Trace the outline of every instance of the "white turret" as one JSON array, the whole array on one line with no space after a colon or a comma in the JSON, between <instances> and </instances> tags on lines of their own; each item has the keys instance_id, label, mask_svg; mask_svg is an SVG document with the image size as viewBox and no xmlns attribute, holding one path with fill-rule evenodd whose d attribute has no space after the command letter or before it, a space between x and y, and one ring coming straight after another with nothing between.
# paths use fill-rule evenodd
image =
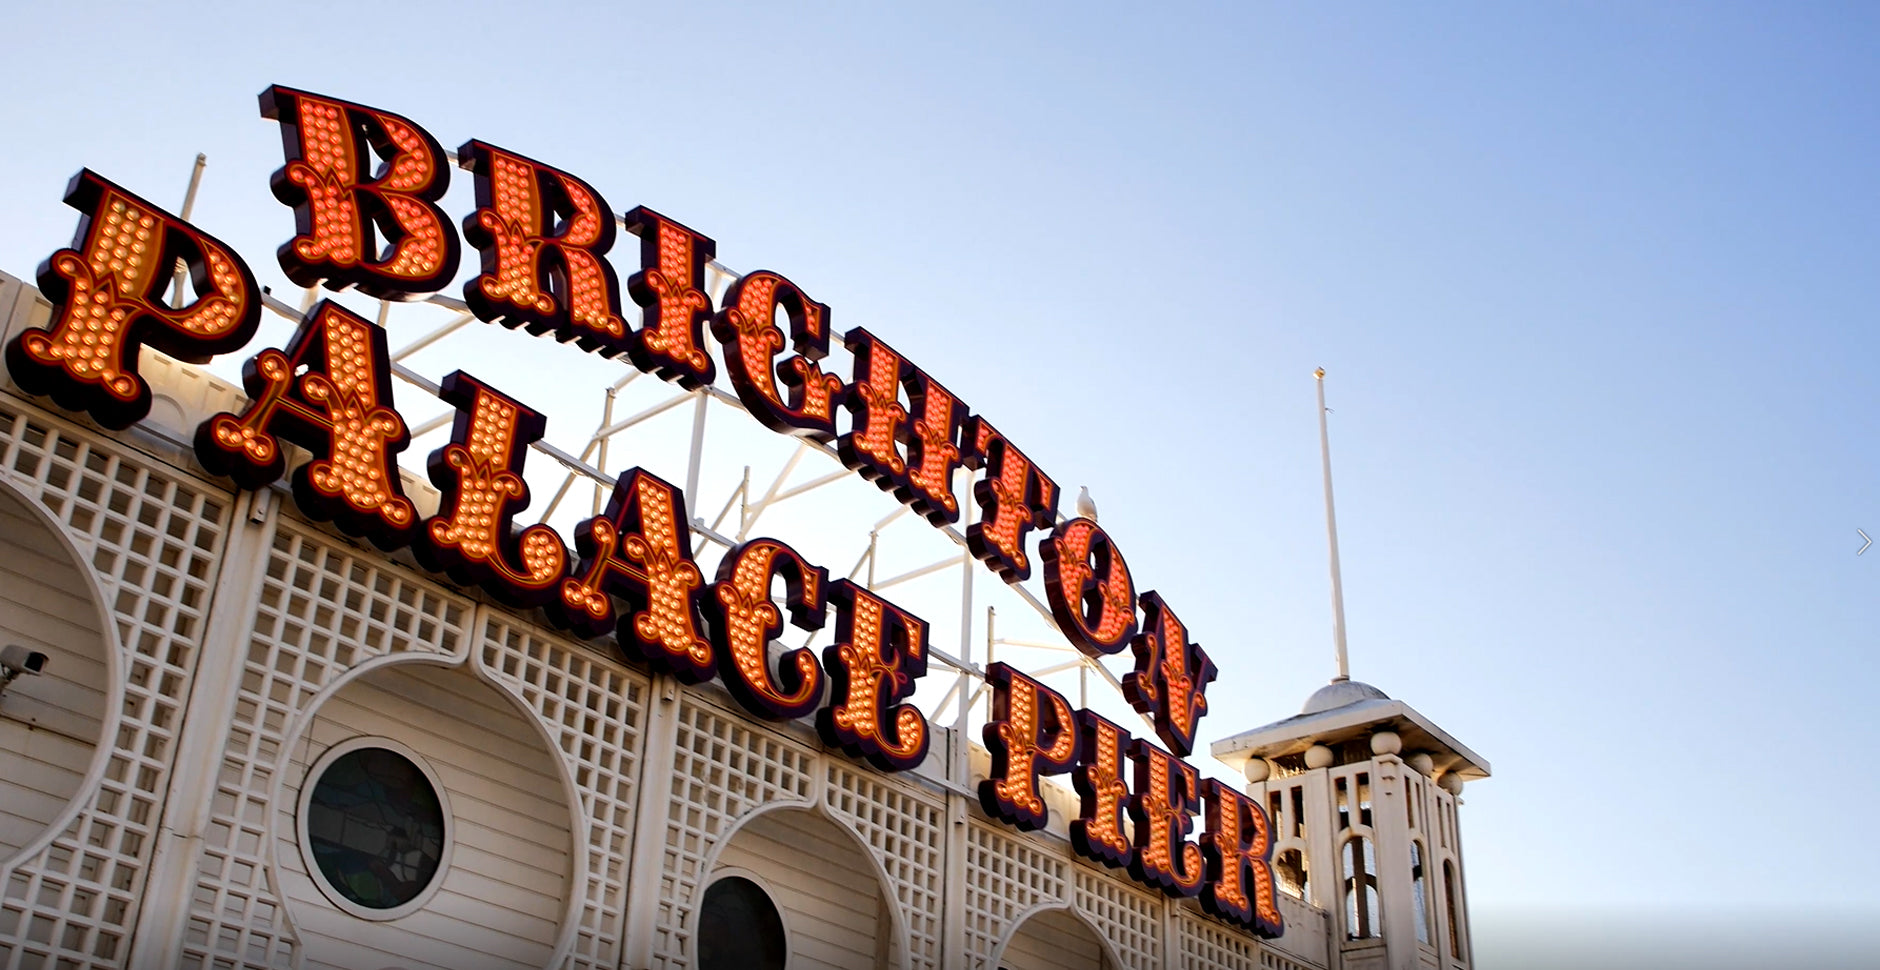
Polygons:
<instances>
[{"instance_id":1,"label":"white turret","mask_svg":"<svg viewBox=\"0 0 1880 970\"><path fill-rule=\"evenodd\" d=\"M1273 825L1273 853L1281 889L1331 914L1333 970L1470 970L1472 959L1457 812L1464 781L1489 776L1489 764L1405 703L1349 676L1322 370L1316 371L1331 574L1336 676L1307 699L1300 714L1214 743L1212 756L1245 774L1248 793L1266 808Z\"/></svg>"}]
</instances>

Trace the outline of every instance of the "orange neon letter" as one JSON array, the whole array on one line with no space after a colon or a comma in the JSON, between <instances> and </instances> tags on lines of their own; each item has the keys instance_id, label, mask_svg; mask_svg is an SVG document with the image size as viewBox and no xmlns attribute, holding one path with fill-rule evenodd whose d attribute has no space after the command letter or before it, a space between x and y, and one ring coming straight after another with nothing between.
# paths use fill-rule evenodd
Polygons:
<instances>
[{"instance_id":1,"label":"orange neon letter","mask_svg":"<svg viewBox=\"0 0 1880 970\"><path fill-rule=\"evenodd\" d=\"M625 215L624 222L641 240L641 269L629 278L629 294L642 309L643 321L626 346L634 365L687 388L697 388L713 382L716 366L703 345L703 325L712 312L712 301L704 289L704 265L716 255L714 241L641 205Z\"/></svg>"},{"instance_id":2,"label":"orange neon letter","mask_svg":"<svg viewBox=\"0 0 1880 970\"><path fill-rule=\"evenodd\" d=\"M993 688L991 717L981 733L991 757L991 777L978 782L979 803L988 814L1026 831L1045 828L1050 816L1039 788L1040 777L1069 771L1077 760L1079 733L1077 722L1066 698L999 661L988 668L986 681Z\"/></svg>"},{"instance_id":3,"label":"orange neon letter","mask_svg":"<svg viewBox=\"0 0 1880 970\"><path fill-rule=\"evenodd\" d=\"M904 487L897 489L897 497L936 525L956 522L959 517L958 501L952 490L952 472L961 465L960 431L968 409L940 384L919 368L910 366L906 380L912 420L907 438L907 472Z\"/></svg>"},{"instance_id":4,"label":"orange neon letter","mask_svg":"<svg viewBox=\"0 0 1880 970\"><path fill-rule=\"evenodd\" d=\"M1137 631L1134 586L1126 563L1105 531L1092 520L1080 517L1061 523L1041 545L1040 552L1044 562L1047 599L1060 630L1088 656L1115 654L1125 647Z\"/></svg>"},{"instance_id":5,"label":"orange neon letter","mask_svg":"<svg viewBox=\"0 0 1880 970\"><path fill-rule=\"evenodd\" d=\"M711 330L723 349L727 373L738 396L755 419L773 431L828 441L835 438L834 402L843 385L840 378L824 373L817 362L828 356L830 308L809 298L789 279L768 271L755 271L737 279L726 293L724 307L711 319ZM785 310L790 324L790 341L796 353L780 362L776 358L785 346L784 334L774 321L777 309ZM787 401L778 383L789 390Z\"/></svg>"},{"instance_id":6,"label":"orange neon letter","mask_svg":"<svg viewBox=\"0 0 1880 970\"><path fill-rule=\"evenodd\" d=\"M336 290L352 286L373 297L401 300L439 290L457 273L461 247L455 230L438 204L449 185L449 167L441 145L426 131L406 118L354 103L331 99L276 85L260 94L261 115L280 123L287 164L270 181L275 197L294 208L298 234L276 252L284 273L296 284L309 288L322 282ZM373 153L384 163L378 176L368 174ZM387 244L382 252L378 241L381 232Z\"/></svg>"},{"instance_id":7,"label":"orange neon letter","mask_svg":"<svg viewBox=\"0 0 1880 970\"><path fill-rule=\"evenodd\" d=\"M1201 783L1208 830L1201 837L1201 847L1207 863L1207 882L1201 893L1201 905L1210 913L1247 928L1262 937L1277 938L1284 932L1283 918L1277 907L1275 892L1275 875L1270 860L1272 847L1269 817L1258 803L1212 778Z\"/></svg>"},{"instance_id":8,"label":"orange neon letter","mask_svg":"<svg viewBox=\"0 0 1880 970\"><path fill-rule=\"evenodd\" d=\"M734 697L750 712L770 720L789 720L809 714L819 702L824 677L813 650L805 647L783 653L773 671L768 655L769 644L783 631L783 616L770 595L774 578L784 580L786 604L793 624L804 630L819 630L825 621L828 589L827 570L807 563L792 547L775 539L759 538L733 549L722 558L706 609L714 610L711 628L721 678Z\"/></svg>"},{"instance_id":9,"label":"orange neon letter","mask_svg":"<svg viewBox=\"0 0 1880 970\"><path fill-rule=\"evenodd\" d=\"M928 623L846 580L832 582L829 596L837 611L836 643L824 650L824 663L831 681L830 704L818 712L817 726L824 741L885 771L902 771L918 766L926 755L930 739L925 718L915 705L900 703L914 692L914 681L926 673Z\"/></svg>"},{"instance_id":10,"label":"orange neon letter","mask_svg":"<svg viewBox=\"0 0 1880 970\"><path fill-rule=\"evenodd\" d=\"M1158 735L1182 758L1193 752L1196 724L1207 711L1206 686L1216 678L1217 668L1202 648L1189 639L1183 624L1153 590L1140 596L1143 620L1140 633L1131 640L1136 666L1122 681L1124 695L1138 711L1152 716Z\"/></svg>"},{"instance_id":11,"label":"orange neon letter","mask_svg":"<svg viewBox=\"0 0 1880 970\"><path fill-rule=\"evenodd\" d=\"M846 390L843 403L853 414L851 430L837 439L838 454L845 465L887 492L905 487L907 465L896 444L905 437L909 411L898 401L907 364L897 353L865 329L856 327L845 335L845 343L853 356L853 381Z\"/></svg>"},{"instance_id":12,"label":"orange neon letter","mask_svg":"<svg viewBox=\"0 0 1880 970\"><path fill-rule=\"evenodd\" d=\"M961 442L970 446L963 459L969 468L985 470L972 492L981 512L978 519L967 526L966 535L970 551L1010 583L1022 582L1031 576L1031 563L1025 550L1027 533L1034 528L1048 528L1055 519L1059 493L1057 485L983 418L975 416L968 421Z\"/></svg>"},{"instance_id":13,"label":"orange neon letter","mask_svg":"<svg viewBox=\"0 0 1880 970\"><path fill-rule=\"evenodd\" d=\"M409 430L394 406L385 330L330 301L322 301L306 315L285 352L267 348L244 367L244 385L251 402L240 415L221 412L199 426L195 440L199 460L213 473L227 475L243 488L257 489L277 479L286 467L282 439L308 449L315 456L292 477L297 504L313 518L334 521L346 534L367 537L386 550L410 543L417 519L414 505L403 493L395 458L409 443Z\"/></svg>"},{"instance_id":14,"label":"orange neon letter","mask_svg":"<svg viewBox=\"0 0 1880 970\"><path fill-rule=\"evenodd\" d=\"M697 623L703 576L693 559L684 499L671 485L637 467L619 476L605 512L578 525L575 545L582 558L575 574L561 584L560 598L554 605L556 616L586 636L598 636L617 625L619 644L691 684L709 679L713 669L713 651ZM632 605L632 613L616 621L612 596L622 597Z\"/></svg>"},{"instance_id":15,"label":"orange neon letter","mask_svg":"<svg viewBox=\"0 0 1880 970\"><path fill-rule=\"evenodd\" d=\"M1123 816L1133 800L1124 777L1125 752L1133 740L1122 727L1085 709L1076 713L1080 737L1078 764L1072 776L1073 786L1080 796L1080 816L1068 824L1073 847L1079 854L1110 867L1119 867L1129 863L1132 853L1131 841L1123 832Z\"/></svg>"},{"instance_id":16,"label":"orange neon letter","mask_svg":"<svg viewBox=\"0 0 1880 970\"><path fill-rule=\"evenodd\" d=\"M424 522L412 550L427 569L446 572L459 583L478 584L502 601L519 606L540 606L552 600L567 569L567 551L559 535L546 524L534 524L516 533L512 528L513 515L529 506L529 489L521 474L528 444L543 436L545 417L462 371L454 371L443 379L440 397L457 408L450 444L433 452L428 461L429 478L441 492L439 513Z\"/></svg>"},{"instance_id":17,"label":"orange neon letter","mask_svg":"<svg viewBox=\"0 0 1880 970\"><path fill-rule=\"evenodd\" d=\"M615 221L602 196L582 180L533 160L472 139L459 149L459 165L473 172L478 207L463 223L464 236L481 252L481 274L464 284L464 300L479 319L535 334L550 333L560 342L575 341L582 349L612 356L629 350L626 324L621 316L618 283L614 268L603 258L615 240Z\"/></svg>"},{"instance_id":18,"label":"orange neon letter","mask_svg":"<svg viewBox=\"0 0 1880 970\"><path fill-rule=\"evenodd\" d=\"M1186 838L1193 826L1193 817L1199 809L1199 776L1195 768L1140 738L1130 744L1130 756L1135 764L1135 798L1129 811L1134 823L1134 848L1129 869L1133 878L1174 897L1189 897L1199 894L1206 872L1200 848Z\"/></svg>"},{"instance_id":19,"label":"orange neon letter","mask_svg":"<svg viewBox=\"0 0 1880 970\"><path fill-rule=\"evenodd\" d=\"M247 265L221 242L87 169L71 179L64 201L83 214L73 248L56 251L39 269L39 289L54 305L49 329L27 328L6 345L5 358L15 382L30 394L48 395L63 408L90 413L101 425L116 430L128 427L148 414L152 392L138 372L138 352L144 345L196 363L243 346L256 332L261 304L259 289ZM196 299L183 307L172 307L162 298L179 258L188 265Z\"/></svg>"}]
</instances>

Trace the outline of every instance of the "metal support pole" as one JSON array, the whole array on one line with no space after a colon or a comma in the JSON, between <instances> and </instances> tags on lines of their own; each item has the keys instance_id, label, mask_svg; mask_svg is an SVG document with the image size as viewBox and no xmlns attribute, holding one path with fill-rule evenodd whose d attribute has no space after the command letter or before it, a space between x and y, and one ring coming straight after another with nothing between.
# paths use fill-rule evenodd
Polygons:
<instances>
[{"instance_id":1,"label":"metal support pole","mask_svg":"<svg viewBox=\"0 0 1880 970\"><path fill-rule=\"evenodd\" d=\"M206 166L206 155L200 152L196 157L180 213L181 220L187 222L191 219L202 176ZM171 303L173 307L180 307L182 303L184 281L187 273L186 262L178 258L174 272L174 279Z\"/></svg>"}]
</instances>

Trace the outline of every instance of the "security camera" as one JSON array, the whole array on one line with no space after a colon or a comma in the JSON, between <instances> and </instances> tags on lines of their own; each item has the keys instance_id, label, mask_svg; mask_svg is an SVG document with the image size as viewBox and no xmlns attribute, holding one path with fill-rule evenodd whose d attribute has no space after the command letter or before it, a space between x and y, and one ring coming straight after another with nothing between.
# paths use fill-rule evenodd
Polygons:
<instances>
[{"instance_id":1,"label":"security camera","mask_svg":"<svg viewBox=\"0 0 1880 970\"><path fill-rule=\"evenodd\" d=\"M45 653L29 650L18 645L9 645L0 649L0 668L4 668L4 672L7 679L23 674L39 674L43 669L48 658Z\"/></svg>"},{"instance_id":2,"label":"security camera","mask_svg":"<svg viewBox=\"0 0 1880 970\"><path fill-rule=\"evenodd\" d=\"M46 654L36 651L32 651L18 645L8 645L0 649L0 692L3 692L13 679L22 674L35 675L42 671L48 659Z\"/></svg>"}]
</instances>

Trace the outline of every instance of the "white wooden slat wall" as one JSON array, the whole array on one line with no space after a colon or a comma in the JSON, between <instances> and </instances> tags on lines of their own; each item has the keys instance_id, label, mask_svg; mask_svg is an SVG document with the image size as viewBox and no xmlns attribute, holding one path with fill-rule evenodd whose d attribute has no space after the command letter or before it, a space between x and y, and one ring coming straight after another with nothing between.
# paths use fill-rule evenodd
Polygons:
<instances>
[{"instance_id":1,"label":"white wooden slat wall","mask_svg":"<svg viewBox=\"0 0 1880 970\"><path fill-rule=\"evenodd\" d=\"M44 653L49 657L42 674L18 676L0 699L0 860L8 859L44 833L77 795L93 759L105 715L107 681L106 644L91 586L48 525L11 493L0 490L0 589L0 642Z\"/></svg>"},{"instance_id":2,"label":"white wooden slat wall","mask_svg":"<svg viewBox=\"0 0 1880 970\"><path fill-rule=\"evenodd\" d=\"M855 841L829 821L804 810L779 810L756 817L738 831L718 858L718 870L741 868L757 875L781 913L793 958L804 965L848 970L875 970L878 944L889 927L879 918L882 899L878 874Z\"/></svg>"},{"instance_id":3,"label":"white wooden slat wall","mask_svg":"<svg viewBox=\"0 0 1880 970\"><path fill-rule=\"evenodd\" d=\"M361 920L333 906L312 880L295 840L292 814L299 806L298 782L283 796L277 830L285 837L277 858L299 927L305 967L344 970L363 967L518 968L545 966L558 938L571 876L571 818L562 782L539 735L502 696L467 672L424 663L409 663L371 671L345 686L321 706L288 772L289 779L305 779L307 769L332 745L361 735L389 737L406 745L426 761L445 787L453 851L438 891L417 913L384 923Z\"/></svg>"},{"instance_id":4,"label":"white wooden slat wall","mask_svg":"<svg viewBox=\"0 0 1880 970\"><path fill-rule=\"evenodd\" d=\"M1005 970L1114 970L1094 932L1076 917L1064 910L1050 910L1033 915L1020 925L1017 933L1007 945L998 965Z\"/></svg>"}]
</instances>

